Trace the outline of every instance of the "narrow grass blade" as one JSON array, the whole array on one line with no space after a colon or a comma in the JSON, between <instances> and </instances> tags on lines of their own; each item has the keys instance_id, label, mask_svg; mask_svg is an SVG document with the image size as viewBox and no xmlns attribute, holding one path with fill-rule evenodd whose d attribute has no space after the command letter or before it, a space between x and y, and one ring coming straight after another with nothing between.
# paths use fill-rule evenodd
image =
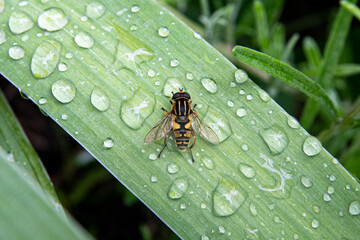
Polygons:
<instances>
[{"instance_id":1,"label":"narrow grass blade","mask_svg":"<svg viewBox=\"0 0 360 240\"><path fill-rule=\"evenodd\" d=\"M350 12L359 20L360 20L360 9L357 5L352 2L344 0L340 1L341 6L343 6L345 8Z\"/></svg>"},{"instance_id":2,"label":"narrow grass blade","mask_svg":"<svg viewBox=\"0 0 360 240\"><path fill-rule=\"evenodd\" d=\"M293 50L300 37L298 33L294 33L289 40L286 45L285 48L281 57L281 60L285 62L288 62L291 55L292 52L293 54Z\"/></svg>"},{"instance_id":3,"label":"narrow grass blade","mask_svg":"<svg viewBox=\"0 0 360 240\"><path fill-rule=\"evenodd\" d=\"M268 24L266 11L263 3L259 0L255 0L253 3L253 8L255 19L256 28L257 32L256 37L261 50L266 53L269 49L270 37L269 28Z\"/></svg>"},{"instance_id":4,"label":"narrow grass blade","mask_svg":"<svg viewBox=\"0 0 360 240\"><path fill-rule=\"evenodd\" d=\"M320 65L321 57L321 53L319 47L316 42L312 37L308 36L304 38L302 47L308 63L309 63L311 67L318 68Z\"/></svg>"},{"instance_id":5,"label":"narrow grass blade","mask_svg":"<svg viewBox=\"0 0 360 240\"><path fill-rule=\"evenodd\" d=\"M335 76L340 77L347 77L360 74L360 64L350 63L346 63L348 64L339 64L336 69Z\"/></svg>"},{"instance_id":6,"label":"narrow grass blade","mask_svg":"<svg viewBox=\"0 0 360 240\"><path fill-rule=\"evenodd\" d=\"M266 72L274 77L279 79L283 81L307 95L309 97L317 101L324 103L327 108L332 111L336 112L334 105L320 85L315 82L304 74L288 65L278 60L267 55L245 47L240 46L236 46L233 50L235 57L240 61L247 64L260 69Z\"/></svg>"}]
</instances>

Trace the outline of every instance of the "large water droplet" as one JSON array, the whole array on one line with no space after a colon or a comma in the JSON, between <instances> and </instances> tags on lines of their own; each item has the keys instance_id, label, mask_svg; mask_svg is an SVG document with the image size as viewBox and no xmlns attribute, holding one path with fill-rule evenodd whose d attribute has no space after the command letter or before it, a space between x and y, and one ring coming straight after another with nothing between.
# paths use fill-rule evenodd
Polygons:
<instances>
[{"instance_id":1,"label":"large water droplet","mask_svg":"<svg viewBox=\"0 0 360 240\"><path fill-rule=\"evenodd\" d=\"M212 108L209 108L209 109L205 117L204 116L204 121L213 129L219 138L220 142L224 141L226 139L231 135L232 131L228 119L224 114L223 112L220 112Z\"/></svg>"},{"instance_id":2,"label":"large water droplet","mask_svg":"<svg viewBox=\"0 0 360 240\"><path fill-rule=\"evenodd\" d=\"M18 11L14 11L11 15L9 19L9 27L12 33L17 34L19 34L27 31L33 27L34 26L34 22L33 21L26 13Z\"/></svg>"},{"instance_id":3,"label":"large water droplet","mask_svg":"<svg viewBox=\"0 0 360 240\"><path fill-rule=\"evenodd\" d=\"M110 104L109 98L107 96L103 91L98 88L94 88L91 95L91 101L92 105L100 111L105 111L109 108Z\"/></svg>"},{"instance_id":4,"label":"large water droplet","mask_svg":"<svg viewBox=\"0 0 360 240\"><path fill-rule=\"evenodd\" d=\"M146 118L153 112L155 104L155 100L153 95L144 91L139 90L130 99L125 101L121 104L120 117L129 127L133 129L137 129L141 128Z\"/></svg>"},{"instance_id":5,"label":"large water droplet","mask_svg":"<svg viewBox=\"0 0 360 240\"><path fill-rule=\"evenodd\" d=\"M358 201L354 201L350 203L349 208L349 213L352 215L359 215L360 213L360 202Z\"/></svg>"},{"instance_id":6,"label":"large water droplet","mask_svg":"<svg viewBox=\"0 0 360 240\"><path fill-rule=\"evenodd\" d=\"M60 57L61 45L55 41L51 40L49 40L40 44L36 50L35 51L31 61L31 71L35 78L44 78L50 75L55 69L57 64L58 64Z\"/></svg>"},{"instance_id":7,"label":"large water droplet","mask_svg":"<svg viewBox=\"0 0 360 240\"><path fill-rule=\"evenodd\" d=\"M215 167L215 165L213 161L208 157L201 157L201 160L206 167L206 168L210 169L214 169Z\"/></svg>"},{"instance_id":8,"label":"large water droplet","mask_svg":"<svg viewBox=\"0 0 360 240\"><path fill-rule=\"evenodd\" d=\"M0 13L2 13L4 11L5 7L5 0L0 0Z\"/></svg>"},{"instance_id":9,"label":"large water droplet","mask_svg":"<svg viewBox=\"0 0 360 240\"><path fill-rule=\"evenodd\" d=\"M179 166L173 163L170 163L167 168L169 173L172 174L177 173L179 170Z\"/></svg>"},{"instance_id":10,"label":"large water droplet","mask_svg":"<svg viewBox=\"0 0 360 240\"><path fill-rule=\"evenodd\" d=\"M52 84L51 90L53 95L56 99L62 103L67 103L71 102L74 98L76 94L76 88L73 83L68 80L59 80Z\"/></svg>"},{"instance_id":11,"label":"large water droplet","mask_svg":"<svg viewBox=\"0 0 360 240\"><path fill-rule=\"evenodd\" d=\"M260 99L265 102L268 102L270 99L270 97L268 93L261 89L256 90L258 91Z\"/></svg>"},{"instance_id":12,"label":"large water droplet","mask_svg":"<svg viewBox=\"0 0 360 240\"><path fill-rule=\"evenodd\" d=\"M303 145L303 150L306 155L310 156L314 156L320 153L322 147L321 143L316 137L310 136L305 141Z\"/></svg>"},{"instance_id":13,"label":"large water droplet","mask_svg":"<svg viewBox=\"0 0 360 240\"><path fill-rule=\"evenodd\" d=\"M40 14L38 18L38 23L39 27L48 31L56 31L61 29L67 25L68 21L68 19L62 9L56 8L52 8L47 10Z\"/></svg>"},{"instance_id":14,"label":"large water droplet","mask_svg":"<svg viewBox=\"0 0 360 240\"><path fill-rule=\"evenodd\" d=\"M104 13L106 9L105 8L101 3L95 2L91 2L93 3L88 4L86 10L86 15L91 18L96 19L102 16Z\"/></svg>"},{"instance_id":15,"label":"large water droplet","mask_svg":"<svg viewBox=\"0 0 360 240\"><path fill-rule=\"evenodd\" d=\"M170 31L169 30L167 27L162 27L158 29L158 32L159 36L163 37L167 37L168 36Z\"/></svg>"},{"instance_id":16,"label":"large water droplet","mask_svg":"<svg viewBox=\"0 0 360 240\"><path fill-rule=\"evenodd\" d=\"M240 207L244 202L248 194L236 183L226 178L222 178L213 193L213 211L214 215L219 216L228 216L234 214Z\"/></svg>"},{"instance_id":17,"label":"large water droplet","mask_svg":"<svg viewBox=\"0 0 360 240\"><path fill-rule=\"evenodd\" d=\"M213 79L209 78L202 78L201 81L202 84L205 89L211 93L213 93L213 94L217 92L218 88L217 84Z\"/></svg>"},{"instance_id":18,"label":"large water droplet","mask_svg":"<svg viewBox=\"0 0 360 240\"><path fill-rule=\"evenodd\" d=\"M179 79L175 78L168 78L164 86L163 93L166 96L170 97L172 96L172 92L178 92L179 88L184 88L182 83Z\"/></svg>"},{"instance_id":19,"label":"large water droplet","mask_svg":"<svg viewBox=\"0 0 360 240\"><path fill-rule=\"evenodd\" d=\"M249 165L245 164L240 164L239 167L239 169L243 175L247 178L253 178L256 174L256 172L254 168Z\"/></svg>"},{"instance_id":20,"label":"large water droplet","mask_svg":"<svg viewBox=\"0 0 360 240\"><path fill-rule=\"evenodd\" d=\"M94 44L95 43L93 38L90 34L83 32L79 32L74 38L74 40L78 46L79 46L83 48L91 48Z\"/></svg>"},{"instance_id":21,"label":"large water droplet","mask_svg":"<svg viewBox=\"0 0 360 240\"><path fill-rule=\"evenodd\" d=\"M308 188L312 186L312 182L310 178L306 176L302 175L304 176L301 176L301 181L304 186Z\"/></svg>"},{"instance_id":22,"label":"large water droplet","mask_svg":"<svg viewBox=\"0 0 360 240\"><path fill-rule=\"evenodd\" d=\"M0 28L0 46L1 44L6 42L6 35L4 31L2 31L4 30Z\"/></svg>"},{"instance_id":23,"label":"large water droplet","mask_svg":"<svg viewBox=\"0 0 360 240\"><path fill-rule=\"evenodd\" d=\"M275 155L280 154L285 148L288 144L289 142L288 138L280 126L276 124L275 124L270 127L270 128L260 132L260 135L266 143L269 148L271 153Z\"/></svg>"},{"instance_id":24,"label":"large water droplet","mask_svg":"<svg viewBox=\"0 0 360 240\"><path fill-rule=\"evenodd\" d=\"M318 228L320 223L319 220L315 219L313 219L311 223L312 227L314 228Z\"/></svg>"},{"instance_id":25,"label":"large water droplet","mask_svg":"<svg viewBox=\"0 0 360 240\"><path fill-rule=\"evenodd\" d=\"M244 70L240 69L236 69L235 72L235 78L236 82L241 83L243 83L248 80L248 76L247 74Z\"/></svg>"},{"instance_id":26,"label":"large water droplet","mask_svg":"<svg viewBox=\"0 0 360 240\"><path fill-rule=\"evenodd\" d=\"M15 60L18 60L24 57L25 53L24 49L20 46L14 46L10 48L8 52L9 56L10 57Z\"/></svg>"},{"instance_id":27,"label":"large water droplet","mask_svg":"<svg viewBox=\"0 0 360 240\"><path fill-rule=\"evenodd\" d=\"M176 179L173 184L172 184L168 193L168 196L172 199L178 199L182 197L186 192L189 186L189 184L187 180L183 178L178 178L180 179Z\"/></svg>"}]
</instances>

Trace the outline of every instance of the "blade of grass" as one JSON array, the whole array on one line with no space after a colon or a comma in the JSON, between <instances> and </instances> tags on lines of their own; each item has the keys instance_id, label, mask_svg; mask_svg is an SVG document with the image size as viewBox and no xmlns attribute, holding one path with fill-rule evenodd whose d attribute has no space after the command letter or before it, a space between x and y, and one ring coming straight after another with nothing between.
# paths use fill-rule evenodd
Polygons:
<instances>
[{"instance_id":1,"label":"blade of grass","mask_svg":"<svg viewBox=\"0 0 360 240\"><path fill-rule=\"evenodd\" d=\"M321 53L319 48L316 42L312 37L308 36L304 38L302 48L303 46L303 51L306 57L308 64L313 68L318 68L320 65L321 57Z\"/></svg>"},{"instance_id":2,"label":"blade of grass","mask_svg":"<svg viewBox=\"0 0 360 240\"><path fill-rule=\"evenodd\" d=\"M262 1L258 0L253 1L253 10L255 18L256 30L256 36L258 44L259 44L260 48L263 52L267 52L269 49L269 39L270 37L269 32L269 28L268 24L266 11Z\"/></svg>"},{"instance_id":3,"label":"blade of grass","mask_svg":"<svg viewBox=\"0 0 360 240\"><path fill-rule=\"evenodd\" d=\"M352 2L344 0L343 0L341 1L340 2L341 6L343 6L345 8L350 12L359 20L360 20L360 8L356 6L356 4Z\"/></svg>"},{"instance_id":4,"label":"blade of grass","mask_svg":"<svg viewBox=\"0 0 360 240\"><path fill-rule=\"evenodd\" d=\"M335 76L340 77L347 77L355 75L360 74L360 64L350 63L347 63L343 64L339 64L336 69Z\"/></svg>"}]
</instances>

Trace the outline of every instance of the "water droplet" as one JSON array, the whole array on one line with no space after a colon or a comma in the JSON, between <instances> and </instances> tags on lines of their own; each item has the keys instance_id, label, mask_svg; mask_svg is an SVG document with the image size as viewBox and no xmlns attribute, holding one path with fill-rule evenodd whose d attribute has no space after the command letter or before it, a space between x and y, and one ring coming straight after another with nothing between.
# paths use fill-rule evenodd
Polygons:
<instances>
[{"instance_id":1,"label":"water droplet","mask_svg":"<svg viewBox=\"0 0 360 240\"><path fill-rule=\"evenodd\" d=\"M109 108L110 104L109 98L107 96L103 91L98 88L94 88L91 94L91 103L94 107L100 111L105 111Z\"/></svg>"},{"instance_id":2,"label":"water droplet","mask_svg":"<svg viewBox=\"0 0 360 240\"><path fill-rule=\"evenodd\" d=\"M68 80L59 80L52 84L51 90L53 95L56 99L62 103L67 103L71 102L74 98L76 93L76 88L73 83L72 83Z\"/></svg>"},{"instance_id":3,"label":"water droplet","mask_svg":"<svg viewBox=\"0 0 360 240\"><path fill-rule=\"evenodd\" d=\"M244 202L247 197L247 193L236 183L226 178L222 178L213 193L213 211L214 215L219 216L228 216L234 214L240 207Z\"/></svg>"},{"instance_id":4,"label":"water droplet","mask_svg":"<svg viewBox=\"0 0 360 240\"><path fill-rule=\"evenodd\" d=\"M4 31L2 31L4 30L0 28L0 46L1 44L6 42L6 35Z\"/></svg>"},{"instance_id":5,"label":"water droplet","mask_svg":"<svg viewBox=\"0 0 360 240\"><path fill-rule=\"evenodd\" d=\"M336 180L336 176L335 175L331 175L329 178L331 182L337 181Z\"/></svg>"},{"instance_id":6,"label":"water droplet","mask_svg":"<svg viewBox=\"0 0 360 240\"><path fill-rule=\"evenodd\" d=\"M106 9L105 8L101 3L95 2L91 2L93 3L88 4L86 10L86 15L91 18L96 19L102 16L104 13Z\"/></svg>"},{"instance_id":7,"label":"water droplet","mask_svg":"<svg viewBox=\"0 0 360 240\"><path fill-rule=\"evenodd\" d=\"M151 77L155 77L156 73L153 69L149 69L151 70L148 70L148 76Z\"/></svg>"},{"instance_id":8,"label":"water droplet","mask_svg":"<svg viewBox=\"0 0 360 240\"><path fill-rule=\"evenodd\" d=\"M209 109L205 117L204 116L204 121L214 130L218 137L220 142L224 141L226 139L230 136L232 132L230 124L228 119L224 114L223 112L220 112L212 108L209 108Z\"/></svg>"},{"instance_id":9,"label":"water droplet","mask_svg":"<svg viewBox=\"0 0 360 240\"><path fill-rule=\"evenodd\" d=\"M58 70L62 72L67 71L67 69L68 69L66 64L64 63L60 63L58 66Z\"/></svg>"},{"instance_id":10,"label":"water droplet","mask_svg":"<svg viewBox=\"0 0 360 240\"><path fill-rule=\"evenodd\" d=\"M179 170L179 166L173 163L170 163L167 168L167 169L170 174L174 174L178 172Z\"/></svg>"},{"instance_id":11,"label":"water droplet","mask_svg":"<svg viewBox=\"0 0 360 240\"><path fill-rule=\"evenodd\" d=\"M183 178L178 178L180 179L176 179L173 184L172 184L168 193L168 196L172 199L178 199L182 197L186 192L189 186L188 182L187 180Z\"/></svg>"},{"instance_id":12,"label":"water droplet","mask_svg":"<svg viewBox=\"0 0 360 240\"><path fill-rule=\"evenodd\" d=\"M313 228L318 228L320 223L317 219L313 219L311 223L311 224Z\"/></svg>"},{"instance_id":13,"label":"water droplet","mask_svg":"<svg viewBox=\"0 0 360 240\"><path fill-rule=\"evenodd\" d=\"M134 13L138 13L140 11L140 7L138 5L134 5L131 7L131 11Z\"/></svg>"},{"instance_id":14,"label":"water droplet","mask_svg":"<svg viewBox=\"0 0 360 240\"><path fill-rule=\"evenodd\" d=\"M151 182L155 183L156 181L157 183L157 177L155 176L151 176Z\"/></svg>"},{"instance_id":15,"label":"water droplet","mask_svg":"<svg viewBox=\"0 0 360 240\"><path fill-rule=\"evenodd\" d=\"M75 36L74 40L79 47L86 48L91 48L94 44L95 43L94 40L90 34L84 32L80 32Z\"/></svg>"},{"instance_id":16,"label":"water droplet","mask_svg":"<svg viewBox=\"0 0 360 240\"><path fill-rule=\"evenodd\" d=\"M213 79L209 78L202 78L201 81L202 84L205 89L211 93L213 93L213 94L217 92L218 88L217 84L216 83Z\"/></svg>"},{"instance_id":17,"label":"water droplet","mask_svg":"<svg viewBox=\"0 0 360 240\"><path fill-rule=\"evenodd\" d=\"M239 108L239 110L238 108L236 112L237 116L242 117L244 117L246 114L246 109L244 108Z\"/></svg>"},{"instance_id":18,"label":"water droplet","mask_svg":"<svg viewBox=\"0 0 360 240\"><path fill-rule=\"evenodd\" d=\"M50 8L42 13L38 18L38 23L39 27L45 30L50 31L56 31L61 29L67 25L68 21L68 19L62 9L56 8Z\"/></svg>"},{"instance_id":19,"label":"water droplet","mask_svg":"<svg viewBox=\"0 0 360 240\"><path fill-rule=\"evenodd\" d=\"M327 190L328 194L330 194L330 195L334 193L335 189L333 186L329 186Z\"/></svg>"},{"instance_id":20,"label":"water droplet","mask_svg":"<svg viewBox=\"0 0 360 240\"><path fill-rule=\"evenodd\" d=\"M169 29L166 27L162 27L158 29L158 32L159 36L163 37L167 37L169 34Z\"/></svg>"},{"instance_id":21,"label":"water droplet","mask_svg":"<svg viewBox=\"0 0 360 240\"><path fill-rule=\"evenodd\" d=\"M228 106L230 107L234 107L234 102L231 101L227 101Z\"/></svg>"},{"instance_id":22,"label":"water droplet","mask_svg":"<svg viewBox=\"0 0 360 240\"><path fill-rule=\"evenodd\" d=\"M215 164L214 163L210 158L206 157L201 157L201 159L202 163L207 167L205 168L211 169L211 170L215 168Z\"/></svg>"},{"instance_id":23,"label":"water droplet","mask_svg":"<svg viewBox=\"0 0 360 240\"><path fill-rule=\"evenodd\" d=\"M320 153L320 152L322 148L321 142L315 137L311 136L309 136L305 141L303 145L303 150L306 155L310 156L314 156Z\"/></svg>"},{"instance_id":24,"label":"water droplet","mask_svg":"<svg viewBox=\"0 0 360 240\"><path fill-rule=\"evenodd\" d=\"M224 227L223 226L219 226L219 228L218 228L220 233L223 234L226 232Z\"/></svg>"},{"instance_id":25,"label":"water droplet","mask_svg":"<svg viewBox=\"0 0 360 240\"><path fill-rule=\"evenodd\" d=\"M249 165L245 164L240 164L238 168L239 168L240 172L246 177L250 179L254 177L256 174L256 172L254 168Z\"/></svg>"},{"instance_id":26,"label":"water droplet","mask_svg":"<svg viewBox=\"0 0 360 240\"><path fill-rule=\"evenodd\" d=\"M245 90L241 89L240 91L239 89L239 94L242 95L246 94L245 93Z\"/></svg>"},{"instance_id":27,"label":"water droplet","mask_svg":"<svg viewBox=\"0 0 360 240\"><path fill-rule=\"evenodd\" d=\"M179 65L179 61L176 59L172 59L170 62L170 66L173 67L177 67Z\"/></svg>"},{"instance_id":28,"label":"water droplet","mask_svg":"<svg viewBox=\"0 0 360 240\"><path fill-rule=\"evenodd\" d=\"M243 83L249 79L247 74L244 70L240 69L236 69L235 72L235 78L236 82L241 83Z\"/></svg>"},{"instance_id":29,"label":"water droplet","mask_svg":"<svg viewBox=\"0 0 360 240\"><path fill-rule=\"evenodd\" d=\"M113 147L114 146L114 142L112 138L108 138L103 141L103 145L104 147L109 149Z\"/></svg>"},{"instance_id":30,"label":"water droplet","mask_svg":"<svg viewBox=\"0 0 360 240\"><path fill-rule=\"evenodd\" d=\"M236 83L234 82L230 82L229 86L230 84L230 87L234 87L232 88L236 87Z\"/></svg>"},{"instance_id":31,"label":"water droplet","mask_svg":"<svg viewBox=\"0 0 360 240\"><path fill-rule=\"evenodd\" d=\"M0 0L0 13L2 13L4 11L5 7L5 0Z\"/></svg>"},{"instance_id":32,"label":"water droplet","mask_svg":"<svg viewBox=\"0 0 360 240\"><path fill-rule=\"evenodd\" d=\"M124 101L121 105L120 115L121 119L125 122L125 124L131 128L136 130L141 128L143 124L146 119L154 110L155 104L155 100L153 94L148 93L144 91L140 90L135 93L129 100Z\"/></svg>"},{"instance_id":33,"label":"water droplet","mask_svg":"<svg viewBox=\"0 0 360 240\"><path fill-rule=\"evenodd\" d=\"M267 102L270 100L270 95L269 97L268 93L261 89L258 89L259 96L262 101Z\"/></svg>"},{"instance_id":34,"label":"water droplet","mask_svg":"<svg viewBox=\"0 0 360 240\"><path fill-rule=\"evenodd\" d=\"M31 37L27 34L26 34L22 36L21 39L22 42L25 42ZM0 43L1 45L1 41L0 39Z\"/></svg>"},{"instance_id":35,"label":"water droplet","mask_svg":"<svg viewBox=\"0 0 360 240\"><path fill-rule=\"evenodd\" d=\"M195 79L194 78L193 73L187 72L186 75L186 79L191 80Z\"/></svg>"},{"instance_id":36,"label":"water droplet","mask_svg":"<svg viewBox=\"0 0 360 240\"><path fill-rule=\"evenodd\" d=\"M275 155L277 155L281 153L285 148L288 144L289 142L288 138L280 126L276 124L275 124L270 127L270 128L260 132L260 135L266 143L269 148L271 153Z\"/></svg>"},{"instance_id":37,"label":"water droplet","mask_svg":"<svg viewBox=\"0 0 360 240\"><path fill-rule=\"evenodd\" d=\"M258 214L258 212L256 206L252 203L251 202L249 206L250 210L250 211L253 216L257 216Z\"/></svg>"},{"instance_id":38,"label":"water droplet","mask_svg":"<svg viewBox=\"0 0 360 240\"><path fill-rule=\"evenodd\" d=\"M42 105L46 103L47 101L47 99L45 98L40 98L38 102L41 106Z\"/></svg>"},{"instance_id":39,"label":"water droplet","mask_svg":"<svg viewBox=\"0 0 360 240\"><path fill-rule=\"evenodd\" d=\"M66 53L65 56L67 59L71 59L73 56L73 54L69 52L70 53Z\"/></svg>"},{"instance_id":40,"label":"water droplet","mask_svg":"<svg viewBox=\"0 0 360 240\"><path fill-rule=\"evenodd\" d=\"M8 52L9 56L10 57L15 60L18 60L24 57L25 53L24 49L23 48L23 47L16 45L17 46L10 47Z\"/></svg>"},{"instance_id":41,"label":"water droplet","mask_svg":"<svg viewBox=\"0 0 360 240\"><path fill-rule=\"evenodd\" d=\"M47 40L39 45L35 51L33 57L32 55L31 68L32 74L33 74L35 78L44 78L49 76L55 69L55 68L59 61L60 57L61 45L55 41L51 40Z\"/></svg>"},{"instance_id":42,"label":"water droplet","mask_svg":"<svg viewBox=\"0 0 360 240\"><path fill-rule=\"evenodd\" d=\"M287 120L288 125L292 128L295 129L299 128L300 126L299 122L293 117L291 116L289 116Z\"/></svg>"},{"instance_id":43,"label":"water droplet","mask_svg":"<svg viewBox=\"0 0 360 240\"><path fill-rule=\"evenodd\" d=\"M185 210L186 209L186 205L187 204L183 203L181 204L180 205L180 209Z\"/></svg>"},{"instance_id":44,"label":"water droplet","mask_svg":"<svg viewBox=\"0 0 360 240\"><path fill-rule=\"evenodd\" d=\"M138 29L137 25L133 24L135 25L133 25L130 27L130 31L136 31Z\"/></svg>"},{"instance_id":45,"label":"water droplet","mask_svg":"<svg viewBox=\"0 0 360 240\"><path fill-rule=\"evenodd\" d=\"M301 177L301 181L303 185L307 188L309 188L313 185L312 182L310 178L304 175L302 176Z\"/></svg>"},{"instance_id":46,"label":"water droplet","mask_svg":"<svg viewBox=\"0 0 360 240\"><path fill-rule=\"evenodd\" d=\"M163 93L164 95L168 97L172 97L172 91L177 93L179 88L184 88L182 83L179 79L175 78L168 78L164 86Z\"/></svg>"},{"instance_id":47,"label":"water droplet","mask_svg":"<svg viewBox=\"0 0 360 240\"><path fill-rule=\"evenodd\" d=\"M84 22L88 20L88 17L86 16L82 16L81 15L80 20Z\"/></svg>"},{"instance_id":48,"label":"water droplet","mask_svg":"<svg viewBox=\"0 0 360 240\"><path fill-rule=\"evenodd\" d=\"M154 160L158 159L157 158L157 154L153 153L149 154L149 159Z\"/></svg>"},{"instance_id":49,"label":"water droplet","mask_svg":"<svg viewBox=\"0 0 360 240\"><path fill-rule=\"evenodd\" d=\"M253 99L253 96L250 94L246 96L246 99L250 101Z\"/></svg>"},{"instance_id":50,"label":"water droplet","mask_svg":"<svg viewBox=\"0 0 360 240\"><path fill-rule=\"evenodd\" d=\"M314 205L312 208L315 213L320 213L320 208L318 206Z\"/></svg>"},{"instance_id":51,"label":"water droplet","mask_svg":"<svg viewBox=\"0 0 360 240\"><path fill-rule=\"evenodd\" d=\"M328 202L331 201L331 198L329 194L325 193L323 196L324 201Z\"/></svg>"},{"instance_id":52,"label":"water droplet","mask_svg":"<svg viewBox=\"0 0 360 240\"><path fill-rule=\"evenodd\" d=\"M360 213L360 202L358 201L353 201L349 206L349 213L352 215L359 215Z\"/></svg>"},{"instance_id":53,"label":"water droplet","mask_svg":"<svg viewBox=\"0 0 360 240\"><path fill-rule=\"evenodd\" d=\"M204 235L202 235L201 238L201 240L210 240L210 238L208 236Z\"/></svg>"},{"instance_id":54,"label":"water droplet","mask_svg":"<svg viewBox=\"0 0 360 240\"><path fill-rule=\"evenodd\" d=\"M207 207L208 206L204 203L201 203L200 205L201 209L206 209Z\"/></svg>"},{"instance_id":55,"label":"water droplet","mask_svg":"<svg viewBox=\"0 0 360 240\"><path fill-rule=\"evenodd\" d=\"M67 120L68 119L68 115L66 114L62 114L61 117L63 120Z\"/></svg>"},{"instance_id":56,"label":"water droplet","mask_svg":"<svg viewBox=\"0 0 360 240\"><path fill-rule=\"evenodd\" d=\"M29 30L34 26L34 22L33 21L26 13L19 11L14 11L11 15L9 19L9 27L12 33L17 34L19 34L25 32Z\"/></svg>"}]
</instances>

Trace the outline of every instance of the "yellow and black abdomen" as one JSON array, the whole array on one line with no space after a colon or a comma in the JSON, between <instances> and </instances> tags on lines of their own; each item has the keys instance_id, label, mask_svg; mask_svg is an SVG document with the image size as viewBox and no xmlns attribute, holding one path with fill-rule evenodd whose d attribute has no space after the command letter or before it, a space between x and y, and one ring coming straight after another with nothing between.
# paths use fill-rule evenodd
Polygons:
<instances>
[{"instance_id":1,"label":"yellow and black abdomen","mask_svg":"<svg viewBox=\"0 0 360 240\"><path fill-rule=\"evenodd\" d=\"M176 144L179 149L179 150L184 151L188 146L190 141L191 133L191 121L188 119L187 119L183 121L176 119L175 120L173 126L174 135L175 135Z\"/></svg>"}]
</instances>

